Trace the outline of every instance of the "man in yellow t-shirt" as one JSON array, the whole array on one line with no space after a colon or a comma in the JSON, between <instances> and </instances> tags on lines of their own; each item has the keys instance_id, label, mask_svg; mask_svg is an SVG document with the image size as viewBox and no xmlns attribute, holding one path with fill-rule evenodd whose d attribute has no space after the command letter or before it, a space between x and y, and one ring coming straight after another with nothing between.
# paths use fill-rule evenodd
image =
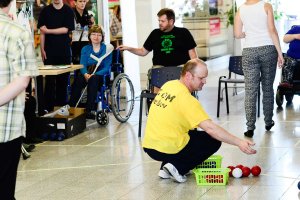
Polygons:
<instances>
[{"instance_id":1,"label":"man in yellow t-shirt","mask_svg":"<svg viewBox=\"0 0 300 200\"><path fill-rule=\"evenodd\" d=\"M186 178L185 174L200 164L220 148L222 141L239 147L241 151L247 154L253 154L257 152L250 147L255 144L248 140L243 140L231 134L213 122L209 117L197 99L191 95L192 92L201 90L206 82L208 71L205 63L199 59L192 59L185 64L182 70L180 80L176 80L170 81L164 84L152 103L149 113L143 145L144 150L151 158L162 162L158 176L162 178L171 178L178 182L185 182ZM205 131L199 131L195 129L199 127Z\"/></svg>"}]
</instances>

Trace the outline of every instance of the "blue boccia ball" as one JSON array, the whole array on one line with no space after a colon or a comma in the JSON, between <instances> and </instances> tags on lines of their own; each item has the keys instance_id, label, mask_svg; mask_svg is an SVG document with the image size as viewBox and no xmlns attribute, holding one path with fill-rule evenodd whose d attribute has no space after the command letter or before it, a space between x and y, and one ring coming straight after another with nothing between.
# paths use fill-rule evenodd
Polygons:
<instances>
[{"instance_id":1,"label":"blue boccia ball","mask_svg":"<svg viewBox=\"0 0 300 200\"><path fill-rule=\"evenodd\" d=\"M298 186L299 191L300 189L300 182L299 180L297 187Z\"/></svg>"},{"instance_id":2,"label":"blue boccia ball","mask_svg":"<svg viewBox=\"0 0 300 200\"><path fill-rule=\"evenodd\" d=\"M51 132L53 133L50 133L49 138L51 141L55 141L57 137L57 134L55 132Z\"/></svg>"},{"instance_id":3,"label":"blue boccia ball","mask_svg":"<svg viewBox=\"0 0 300 200\"><path fill-rule=\"evenodd\" d=\"M59 132L57 136L57 140L59 141L63 141L65 138L65 134L63 132Z\"/></svg>"}]
</instances>

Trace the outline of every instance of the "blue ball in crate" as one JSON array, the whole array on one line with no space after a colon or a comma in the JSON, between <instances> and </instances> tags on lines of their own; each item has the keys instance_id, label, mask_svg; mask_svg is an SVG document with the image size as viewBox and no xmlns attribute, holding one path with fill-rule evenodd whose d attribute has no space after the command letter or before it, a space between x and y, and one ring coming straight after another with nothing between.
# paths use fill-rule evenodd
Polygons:
<instances>
[{"instance_id":1,"label":"blue ball in crate","mask_svg":"<svg viewBox=\"0 0 300 200\"><path fill-rule=\"evenodd\" d=\"M65 138L65 134L63 132L59 132L57 135L57 140L59 141L63 141Z\"/></svg>"},{"instance_id":2,"label":"blue ball in crate","mask_svg":"<svg viewBox=\"0 0 300 200\"><path fill-rule=\"evenodd\" d=\"M57 134L55 132L51 132L53 133L50 133L49 138L51 141L55 141L57 138Z\"/></svg>"},{"instance_id":3,"label":"blue ball in crate","mask_svg":"<svg viewBox=\"0 0 300 200\"><path fill-rule=\"evenodd\" d=\"M297 185L299 190L300 190L300 180Z\"/></svg>"},{"instance_id":4,"label":"blue ball in crate","mask_svg":"<svg viewBox=\"0 0 300 200\"><path fill-rule=\"evenodd\" d=\"M47 141L49 138L49 134L48 133L44 133L41 135L41 139L45 141Z\"/></svg>"}]
</instances>

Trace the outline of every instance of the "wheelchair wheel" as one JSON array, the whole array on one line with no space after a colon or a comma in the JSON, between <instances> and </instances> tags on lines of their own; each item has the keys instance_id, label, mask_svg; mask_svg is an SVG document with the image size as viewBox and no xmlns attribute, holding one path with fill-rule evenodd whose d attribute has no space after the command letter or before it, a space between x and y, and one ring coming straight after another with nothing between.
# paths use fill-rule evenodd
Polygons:
<instances>
[{"instance_id":1,"label":"wheelchair wheel","mask_svg":"<svg viewBox=\"0 0 300 200\"><path fill-rule=\"evenodd\" d=\"M287 104L291 104L294 96L294 94L287 94L286 93L285 98L287 102Z\"/></svg>"},{"instance_id":2,"label":"wheelchair wheel","mask_svg":"<svg viewBox=\"0 0 300 200\"><path fill-rule=\"evenodd\" d=\"M275 101L276 99L276 103L278 107L282 107L283 101L283 95L280 91L280 89L277 89L276 97Z\"/></svg>"},{"instance_id":3,"label":"wheelchair wheel","mask_svg":"<svg viewBox=\"0 0 300 200\"><path fill-rule=\"evenodd\" d=\"M122 73L117 76L113 82L111 90L112 108L112 110L113 114L118 121L122 123L126 122L129 118L132 113L134 106L134 88L131 81L127 75L123 73Z\"/></svg>"},{"instance_id":4,"label":"wheelchair wheel","mask_svg":"<svg viewBox=\"0 0 300 200\"><path fill-rule=\"evenodd\" d=\"M98 111L96 114L96 119L98 124L103 126L108 124L109 120L108 114L104 111Z\"/></svg>"}]
</instances>

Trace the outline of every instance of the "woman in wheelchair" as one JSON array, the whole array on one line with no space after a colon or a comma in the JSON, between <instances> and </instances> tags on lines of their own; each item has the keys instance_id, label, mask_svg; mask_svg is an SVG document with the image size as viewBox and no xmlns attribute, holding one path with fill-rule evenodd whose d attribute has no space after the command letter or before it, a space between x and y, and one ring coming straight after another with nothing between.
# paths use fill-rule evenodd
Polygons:
<instances>
[{"instance_id":1,"label":"woman in wheelchair","mask_svg":"<svg viewBox=\"0 0 300 200\"><path fill-rule=\"evenodd\" d=\"M81 55L80 62L83 66L83 67L80 71L76 77L72 86L71 95L69 104L71 107L75 107L81 95L81 93L84 87L87 86L87 100L86 105L87 119L95 119L95 115L93 112L96 108L95 100L96 102L97 93L99 89L103 84L104 75L108 75L111 66L112 60L112 56L111 54L104 58L101 63L97 70L93 74L97 61L91 57L91 54L99 58L104 55L105 55L107 47L104 43L104 33L101 27L97 25L93 25L89 30L88 37L90 44L83 47L81 51Z\"/></svg>"},{"instance_id":2,"label":"woman in wheelchair","mask_svg":"<svg viewBox=\"0 0 300 200\"><path fill-rule=\"evenodd\" d=\"M284 66L282 70L282 81L280 84L280 86L288 88L292 88L293 86L294 71L298 71L297 70L300 66L300 27L299 25L295 25L291 27L291 28L285 35L283 39L284 43L289 43L289 48L286 53L285 58ZM297 75L297 81L299 76L299 74L294 74Z\"/></svg>"}]
</instances>

